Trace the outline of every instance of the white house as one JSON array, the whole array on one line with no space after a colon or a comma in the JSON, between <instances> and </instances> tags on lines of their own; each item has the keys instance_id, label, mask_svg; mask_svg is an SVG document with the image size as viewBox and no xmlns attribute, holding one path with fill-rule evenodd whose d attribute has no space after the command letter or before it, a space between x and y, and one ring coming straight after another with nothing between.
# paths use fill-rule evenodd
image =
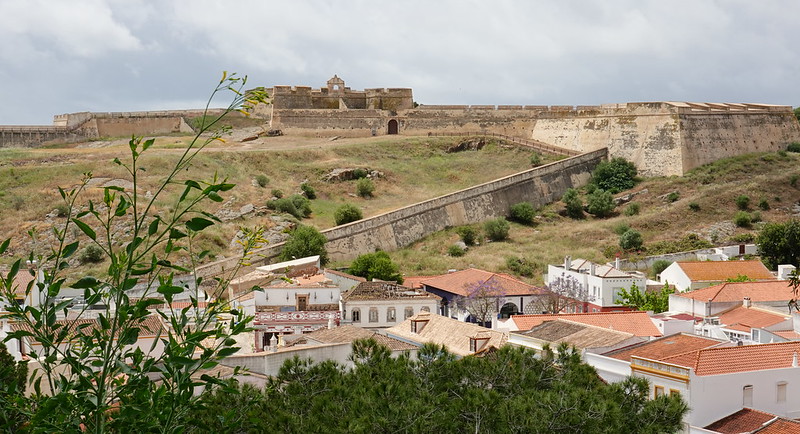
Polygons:
<instances>
[{"instance_id":1,"label":"white house","mask_svg":"<svg viewBox=\"0 0 800 434\"><path fill-rule=\"evenodd\" d=\"M420 290L416 290L391 282L373 281L360 283L352 289L342 294L340 305L343 323L372 329L391 327L418 313L425 312L435 312L441 300L438 296Z\"/></svg>"},{"instance_id":2,"label":"white house","mask_svg":"<svg viewBox=\"0 0 800 434\"><path fill-rule=\"evenodd\" d=\"M546 344L555 349L560 343L565 343L579 350L583 353L602 353L648 341L648 337L636 336L631 333L581 323L564 319L556 319L546 321L526 331L509 332L509 344L529 348L540 353Z\"/></svg>"},{"instance_id":3,"label":"white house","mask_svg":"<svg viewBox=\"0 0 800 434\"><path fill-rule=\"evenodd\" d=\"M722 283L732 279L744 277L754 281L774 280L775 276L758 260L749 261L714 261L674 262L661 272L659 281L663 284L670 283L679 291L694 290Z\"/></svg>"},{"instance_id":4,"label":"white house","mask_svg":"<svg viewBox=\"0 0 800 434\"><path fill-rule=\"evenodd\" d=\"M584 305L583 312L599 312L629 310L631 309L618 303L618 294L623 289L629 290L634 284L642 291L646 290L647 279L644 274L633 272L625 272L615 267L599 264L583 259L572 260L568 255L562 265L548 265L547 280L548 287L563 278L571 278L577 280L587 292L587 299Z\"/></svg>"}]
</instances>

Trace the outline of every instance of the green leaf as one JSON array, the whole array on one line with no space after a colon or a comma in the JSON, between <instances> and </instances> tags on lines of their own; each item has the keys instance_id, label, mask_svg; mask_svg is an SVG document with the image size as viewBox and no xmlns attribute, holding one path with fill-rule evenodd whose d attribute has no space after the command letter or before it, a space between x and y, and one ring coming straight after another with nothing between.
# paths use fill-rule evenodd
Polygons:
<instances>
[{"instance_id":1,"label":"green leaf","mask_svg":"<svg viewBox=\"0 0 800 434\"><path fill-rule=\"evenodd\" d=\"M204 229L214 224L213 222L207 219L202 218L198 217L195 217L186 222L185 224L187 228L196 232L202 231Z\"/></svg>"},{"instance_id":2,"label":"green leaf","mask_svg":"<svg viewBox=\"0 0 800 434\"><path fill-rule=\"evenodd\" d=\"M75 289L84 289L95 288L100 282L100 281L91 276L87 276L82 278L70 286Z\"/></svg>"},{"instance_id":3,"label":"green leaf","mask_svg":"<svg viewBox=\"0 0 800 434\"><path fill-rule=\"evenodd\" d=\"M187 236L186 234L179 230L175 228L171 228L169 238L175 240L183 238Z\"/></svg>"},{"instance_id":4,"label":"green leaf","mask_svg":"<svg viewBox=\"0 0 800 434\"><path fill-rule=\"evenodd\" d=\"M67 245L66 245L62 251L62 255L65 259L71 256L77 249L79 245L79 241L76 241Z\"/></svg>"},{"instance_id":5,"label":"green leaf","mask_svg":"<svg viewBox=\"0 0 800 434\"><path fill-rule=\"evenodd\" d=\"M213 191L208 194L209 199L216 202L222 202L223 200L223 199L220 195Z\"/></svg>"},{"instance_id":6,"label":"green leaf","mask_svg":"<svg viewBox=\"0 0 800 434\"><path fill-rule=\"evenodd\" d=\"M142 153L143 152L153 145L155 139L152 138L147 140L143 143L142 149Z\"/></svg>"},{"instance_id":7,"label":"green leaf","mask_svg":"<svg viewBox=\"0 0 800 434\"><path fill-rule=\"evenodd\" d=\"M158 218L157 218L152 221L148 227L148 235L151 236L157 233L160 221Z\"/></svg>"},{"instance_id":8,"label":"green leaf","mask_svg":"<svg viewBox=\"0 0 800 434\"><path fill-rule=\"evenodd\" d=\"M92 240L96 240L97 235L96 234L94 230L87 224L76 218L71 219L75 225L86 235Z\"/></svg>"},{"instance_id":9,"label":"green leaf","mask_svg":"<svg viewBox=\"0 0 800 434\"><path fill-rule=\"evenodd\" d=\"M178 294L184 291L184 288L179 286L171 285L160 285L157 290L157 292L158 292L165 295L173 295Z\"/></svg>"},{"instance_id":10,"label":"green leaf","mask_svg":"<svg viewBox=\"0 0 800 434\"><path fill-rule=\"evenodd\" d=\"M7 249L10 243L10 239L5 239L0 246L0 254L4 254Z\"/></svg>"},{"instance_id":11,"label":"green leaf","mask_svg":"<svg viewBox=\"0 0 800 434\"><path fill-rule=\"evenodd\" d=\"M229 347L227 348L223 348L218 351L217 356L223 358L221 357L226 357L231 355L235 353L241 349L238 347Z\"/></svg>"}]
</instances>

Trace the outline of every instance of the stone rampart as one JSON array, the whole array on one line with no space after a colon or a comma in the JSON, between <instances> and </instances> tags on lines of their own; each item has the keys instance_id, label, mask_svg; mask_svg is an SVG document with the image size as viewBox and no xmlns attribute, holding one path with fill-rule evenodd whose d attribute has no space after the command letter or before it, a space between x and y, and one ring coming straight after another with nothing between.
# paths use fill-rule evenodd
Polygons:
<instances>
[{"instance_id":1,"label":"stone rampart","mask_svg":"<svg viewBox=\"0 0 800 434\"><path fill-rule=\"evenodd\" d=\"M567 189L585 184L595 166L607 158L607 150L601 149L532 169L376 216L323 231L328 241L326 247L331 258L335 260L351 259L360 254L372 252L378 249L390 251L406 246L426 236L449 227L480 222L490 218L507 215L510 206L518 202L527 201L538 207L559 199ZM199 273L204 276L219 275L234 268L235 260L231 259L200 266ZM281 242L258 252L251 262L253 266L266 265L278 255L282 246Z\"/></svg>"}]
</instances>

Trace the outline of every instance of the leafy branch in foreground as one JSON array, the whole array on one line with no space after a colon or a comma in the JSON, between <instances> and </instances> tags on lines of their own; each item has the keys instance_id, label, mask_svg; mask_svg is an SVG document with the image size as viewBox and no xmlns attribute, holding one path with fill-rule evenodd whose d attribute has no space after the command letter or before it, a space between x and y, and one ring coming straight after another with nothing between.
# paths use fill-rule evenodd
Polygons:
<instances>
[{"instance_id":1,"label":"leafy branch in foreground","mask_svg":"<svg viewBox=\"0 0 800 434\"><path fill-rule=\"evenodd\" d=\"M101 201L84 200L92 174L87 172L78 188L58 189L67 211L63 224L52 229L57 241L47 254L29 253L28 260L38 268L26 288L16 288L16 277L25 272L20 258L0 280L0 307L5 303L7 312L0 317L14 324L5 341L21 340L33 367L31 380L35 393L31 403L31 421L24 426L33 431L75 431L98 432L124 430L178 432L196 402L195 387L216 385L220 380L201 373L238 350L234 336L246 331L249 318L230 308L229 301L218 298L233 277L263 243L262 229L245 230L242 259L224 275L205 282L196 272L198 264L209 252L194 250L196 236L220 220L202 208L206 203L223 201L222 195L235 186L215 175L207 180L184 179L197 155L211 143L220 139L225 129L215 129L221 118L233 111L246 111L267 96L260 91L243 92L246 79L225 73L206 103L206 115L212 99L221 92L233 92L232 101L219 116L204 116L198 132L151 194L144 196L142 155L154 145L154 139L131 138L126 160L116 158L112 161L126 172L133 188L104 187ZM68 284L66 274L70 258L83 244L101 249L107 268L100 276L87 276ZM60 296L67 287L83 291L84 304L78 309L69 309L72 300ZM23 290L30 305L13 302ZM171 306L176 299L187 301L186 307L175 309ZM8 239L0 245L0 255L9 247Z\"/></svg>"}]
</instances>

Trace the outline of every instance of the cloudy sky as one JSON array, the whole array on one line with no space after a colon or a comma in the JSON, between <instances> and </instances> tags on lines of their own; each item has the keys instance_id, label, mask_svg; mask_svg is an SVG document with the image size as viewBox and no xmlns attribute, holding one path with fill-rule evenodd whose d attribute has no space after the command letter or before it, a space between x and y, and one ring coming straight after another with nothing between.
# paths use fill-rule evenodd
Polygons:
<instances>
[{"instance_id":1,"label":"cloudy sky","mask_svg":"<svg viewBox=\"0 0 800 434\"><path fill-rule=\"evenodd\" d=\"M800 49L797 36L800 2L788 0L602 0L473 1L469 0L286 0L282 1L162 0L0 0L0 124L50 124L55 114L89 111L121 111L199 108L224 70L247 74L252 87L280 84L320 87L336 73L353 89L380 87L412 87L415 101L425 104L547 104L570 105L663 100L725 102L758 102L800 106Z\"/></svg>"}]
</instances>

